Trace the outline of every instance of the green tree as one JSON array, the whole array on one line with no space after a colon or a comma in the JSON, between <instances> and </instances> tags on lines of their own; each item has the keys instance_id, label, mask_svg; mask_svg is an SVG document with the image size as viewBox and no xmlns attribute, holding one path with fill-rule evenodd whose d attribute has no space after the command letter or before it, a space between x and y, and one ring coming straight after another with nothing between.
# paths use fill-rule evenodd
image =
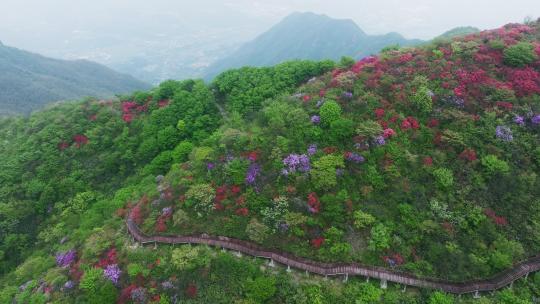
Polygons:
<instances>
[{"instance_id":1,"label":"green tree","mask_svg":"<svg viewBox=\"0 0 540 304\"><path fill-rule=\"evenodd\" d=\"M454 300L452 296L448 294L438 291L436 291L431 294L428 300L428 303L431 304L453 304L454 302Z\"/></svg>"},{"instance_id":2,"label":"green tree","mask_svg":"<svg viewBox=\"0 0 540 304\"><path fill-rule=\"evenodd\" d=\"M319 112L320 114L322 124L323 124L330 127L331 123L337 120L341 117L342 110L340 105L336 102L332 100L327 100L321 107Z\"/></svg>"},{"instance_id":3,"label":"green tree","mask_svg":"<svg viewBox=\"0 0 540 304\"><path fill-rule=\"evenodd\" d=\"M181 142L176 146L172 152L171 156L173 161L178 163L186 161L189 155L195 146L190 142L186 140Z\"/></svg>"},{"instance_id":4,"label":"green tree","mask_svg":"<svg viewBox=\"0 0 540 304\"><path fill-rule=\"evenodd\" d=\"M355 131L353 121L349 119L340 118L330 123L330 129L328 134L329 136L329 140L334 143L341 143L345 141L353 136Z\"/></svg>"},{"instance_id":5,"label":"green tree","mask_svg":"<svg viewBox=\"0 0 540 304\"><path fill-rule=\"evenodd\" d=\"M424 113L430 113L432 110L432 99L431 95L432 93L427 87L423 86L422 86L417 89L417 90L411 99L412 102L417 109Z\"/></svg>"},{"instance_id":6,"label":"green tree","mask_svg":"<svg viewBox=\"0 0 540 304\"><path fill-rule=\"evenodd\" d=\"M99 268L89 268L91 269L86 270L83 275L80 282L79 287L87 293L92 294L97 292L100 286L100 282L103 276L103 270Z\"/></svg>"},{"instance_id":7,"label":"green tree","mask_svg":"<svg viewBox=\"0 0 540 304\"><path fill-rule=\"evenodd\" d=\"M380 223L376 225L371 229L371 236L369 242L368 248L371 250L376 251L387 249L390 247L391 241L391 231L384 224Z\"/></svg>"},{"instance_id":8,"label":"green tree","mask_svg":"<svg viewBox=\"0 0 540 304\"><path fill-rule=\"evenodd\" d=\"M375 217L368 213L366 213L360 210L356 210L353 215L354 219L354 224L355 228L360 229L362 229L373 224L376 220Z\"/></svg>"},{"instance_id":9,"label":"green tree","mask_svg":"<svg viewBox=\"0 0 540 304\"><path fill-rule=\"evenodd\" d=\"M498 159L495 155L487 155L481 158L481 163L482 165L485 169L487 174L491 176L491 175L500 174L505 174L509 172L510 168L508 164L503 160Z\"/></svg>"},{"instance_id":10,"label":"green tree","mask_svg":"<svg viewBox=\"0 0 540 304\"><path fill-rule=\"evenodd\" d=\"M452 186L454 182L453 175L452 171L446 168L438 168L433 171L433 175L436 181L438 186L443 189L447 189L451 187Z\"/></svg>"},{"instance_id":11,"label":"green tree","mask_svg":"<svg viewBox=\"0 0 540 304\"><path fill-rule=\"evenodd\" d=\"M269 227L261 223L254 218L250 220L250 221L246 227L246 235L247 233L249 239L254 241L258 243L262 243L268 236L270 231Z\"/></svg>"},{"instance_id":12,"label":"green tree","mask_svg":"<svg viewBox=\"0 0 540 304\"><path fill-rule=\"evenodd\" d=\"M185 245L180 247L173 250L171 256L171 264L178 270L184 271L185 270L192 270L201 267L208 266L210 263L210 257L207 251L200 247L193 247L189 245Z\"/></svg>"},{"instance_id":13,"label":"green tree","mask_svg":"<svg viewBox=\"0 0 540 304\"><path fill-rule=\"evenodd\" d=\"M522 67L531 63L537 59L537 56L535 52L534 47L531 43L527 42L520 42L508 47L503 51L503 55L504 63L510 66L515 67Z\"/></svg>"},{"instance_id":14,"label":"green tree","mask_svg":"<svg viewBox=\"0 0 540 304\"><path fill-rule=\"evenodd\" d=\"M330 154L332 155L326 155L317 160L313 162L313 167L310 174L313 182L314 186L319 189L329 188L333 187L337 185L336 170L344 168L344 164L343 157Z\"/></svg>"},{"instance_id":15,"label":"green tree","mask_svg":"<svg viewBox=\"0 0 540 304\"><path fill-rule=\"evenodd\" d=\"M275 277L271 276L267 277L258 277L254 279L248 279L246 282L245 287L248 298L252 299L258 303L263 303L268 300L272 298L275 294L277 292L276 281Z\"/></svg>"},{"instance_id":16,"label":"green tree","mask_svg":"<svg viewBox=\"0 0 540 304\"><path fill-rule=\"evenodd\" d=\"M186 204L188 207L192 206L197 211L205 214L209 212L213 209L213 201L215 197L215 192L213 188L208 184L198 184L191 186L185 194L186 198Z\"/></svg>"}]
</instances>

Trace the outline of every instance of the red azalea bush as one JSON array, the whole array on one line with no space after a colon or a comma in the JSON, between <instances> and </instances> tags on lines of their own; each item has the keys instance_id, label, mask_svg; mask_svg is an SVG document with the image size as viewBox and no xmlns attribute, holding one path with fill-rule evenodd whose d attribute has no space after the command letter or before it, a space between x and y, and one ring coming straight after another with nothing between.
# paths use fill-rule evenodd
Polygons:
<instances>
[{"instance_id":1,"label":"red azalea bush","mask_svg":"<svg viewBox=\"0 0 540 304\"><path fill-rule=\"evenodd\" d=\"M495 211L489 208L485 208L487 209L484 209L484 214L492 220L496 225L501 226L506 226L508 223L505 217L499 216L496 215Z\"/></svg>"},{"instance_id":2,"label":"red azalea bush","mask_svg":"<svg viewBox=\"0 0 540 304\"><path fill-rule=\"evenodd\" d=\"M158 107L161 108L165 107L169 105L169 100L160 100L158 103Z\"/></svg>"},{"instance_id":3,"label":"red azalea bush","mask_svg":"<svg viewBox=\"0 0 540 304\"><path fill-rule=\"evenodd\" d=\"M413 130L419 129L419 125L418 121L414 118L410 116L401 122L401 129L404 130L414 129Z\"/></svg>"},{"instance_id":4,"label":"red azalea bush","mask_svg":"<svg viewBox=\"0 0 540 304\"><path fill-rule=\"evenodd\" d=\"M381 108L378 108L374 110L374 114L375 113L377 119L381 119L384 115L385 114L385 110Z\"/></svg>"},{"instance_id":5,"label":"red azalea bush","mask_svg":"<svg viewBox=\"0 0 540 304\"><path fill-rule=\"evenodd\" d=\"M196 298L198 291L197 286L193 283L189 283L185 290L185 293L187 297L192 299Z\"/></svg>"},{"instance_id":6,"label":"red azalea bush","mask_svg":"<svg viewBox=\"0 0 540 304\"><path fill-rule=\"evenodd\" d=\"M461 159L469 161L473 161L477 160L477 156L475 151L471 149L466 149L462 151L459 156L460 158Z\"/></svg>"},{"instance_id":7,"label":"red azalea bush","mask_svg":"<svg viewBox=\"0 0 540 304\"><path fill-rule=\"evenodd\" d=\"M104 268L109 265L116 264L118 263L117 257L117 253L116 248L112 247L114 248L109 249L105 255L96 265L96 267L103 268Z\"/></svg>"},{"instance_id":8,"label":"red azalea bush","mask_svg":"<svg viewBox=\"0 0 540 304\"><path fill-rule=\"evenodd\" d=\"M249 212L248 208L242 207L244 208L241 208L237 209L235 213L240 216L248 216Z\"/></svg>"},{"instance_id":9,"label":"red azalea bush","mask_svg":"<svg viewBox=\"0 0 540 304\"><path fill-rule=\"evenodd\" d=\"M73 140L75 143L76 147L80 147L87 144L89 140L88 139L85 135L80 134L76 134L78 135L73 136Z\"/></svg>"},{"instance_id":10,"label":"red azalea bush","mask_svg":"<svg viewBox=\"0 0 540 304\"><path fill-rule=\"evenodd\" d=\"M325 238L323 237L319 237L312 240L311 239L311 244L314 248L318 249L324 244L325 240Z\"/></svg>"},{"instance_id":11,"label":"red azalea bush","mask_svg":"<svg viewBox=\"0 0 540 304\"><path fill-rule=\"evenodd\" d=\"M308 208L311 213L318 213L320 210L320 202L316 194L317 193L312 192L308 194Z\"/></svg>"},{"instance_id":12,"label":"red azalea bush","mask_svg":"<svg viewBox=\"0 0 540 304\"><path fill-rule=\"evenodd\" d=\"M537 71L530 67L527 67L519 69L507 69L507 77L515 91L518 96L527 96L532 94L536 94L540 93L540 88L539 83L540 79L540 75Z\"/></svg>"},{"instance_id":13,"label":"red azalea bush","mask_svg":"<svg viewBox=\"0 0 540 304\"><path fill-rule=\"evenodd\" d=\"M60 151L62 151L68 148L69 147L69 143L68 143L65 141L61 141L57 146Z\"/></svg>"}]
</instances>

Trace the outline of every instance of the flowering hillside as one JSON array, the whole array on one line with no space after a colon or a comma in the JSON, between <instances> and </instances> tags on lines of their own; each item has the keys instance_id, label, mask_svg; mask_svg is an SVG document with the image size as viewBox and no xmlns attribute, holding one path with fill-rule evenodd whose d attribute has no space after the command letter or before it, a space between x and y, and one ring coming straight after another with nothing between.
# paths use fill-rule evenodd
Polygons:
<instances>
[{"instance_id":1,"label":"flowering hillside","mask_svg":"<svg viewBox=\"0 0 540 304\"><path fill-rule=\"evenodd\" d=\"M26 120L12 120L0 128L0 150L10 157L0 162L2 187L2 225L8 229L1 248L4 279L0 300L14 298L20 303L50 299L65 303L74 300L98 303L452 303L454 298L439 292L402 292L398 285L384 291L358 278L342 284L269 271L261 263L245 260L201 246L142 248L130 243L123 221L131 209L130 217L146 234L159 235L205 233L247 240L269 248L320 261L354 262L452 281L486 278L540 251L540 33L540 23L514 24L449 41L439 41L417 48L390 48L358 62L345 58L339 63L290 62L273 68L232 70L220 75L210 87L199 81L167 82L152 91L109 102L88 101L39 113ZM540 294L540 274L485 299L486 303L523 303ZM38 223L21 234L15 229L29 223ZM28 239L37 241L35 247L27 244ZM23 136L35 132L30 141Z\"/></svg>"}]
</instances>

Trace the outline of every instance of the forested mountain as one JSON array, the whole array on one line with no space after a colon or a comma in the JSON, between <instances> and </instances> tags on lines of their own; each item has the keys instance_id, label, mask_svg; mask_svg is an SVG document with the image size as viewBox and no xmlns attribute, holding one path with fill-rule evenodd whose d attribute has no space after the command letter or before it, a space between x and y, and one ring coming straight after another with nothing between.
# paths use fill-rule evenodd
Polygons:
<instances>
[{"instance_id":1,"label":"forested mountain","mask_svg":"<svg viewBox=\"0 0 540 304\"><path fill-rule=\"evenodd\" d=\"M287 60L298 59L320 60L325 59L338 59L343 56L350 56L358 59L362 57L376 53L386 46L394 45L407 46L421 43L421 40L409 40L397 33L389 33L385 35L369 35L365 33L351 20L343 20L333 19L325 15L320 15L312 13L293 13L267 31L251 41L243 45L232 54L216 62L207 69L205 78L210 79L221 72L231 68L238 68L244 66L270 66Z\"/></svg>"},{"instance_id":2,"label":"forested mountain","mask_svg":"<svg viewBox=\"0 0 540 304\"><path fill-rule=\"evenodd\" d=\"M420 290L391 283L383 290L376 281L350 275L347 281L292 272L264 261L204 246L150 244L145 247L133 242L126 230L126 219L148 235L218 235L250 242L262 247L319 262L356 263L384 268L397 272L455 282L487 278L540 251L540 22L513 25L449 40L439 40L414 48L391 48L358 61L345 57L339 62L292 61L265 68L248 67L226 71L207 84L200 80L168 81L147 92L138 92L108 101L90 100L56 105L28 116L0 119L0 303L478 303L531 303L540 296L540 273L476 300L470 295L456 296L433 290Z\"/></svg>"},{"instance_id":3,"label":"forested mountain","mask_svg":"<svg viewBox=\"0 0 540 304\"><path fill-rule=\"evenodd\" d=\"M86 96L93 96L102 98L111 97L117 94L130 93L136 90L149 89L150 86L127 75L121 74L99 64L84 60L70 61L52 59L4 45L0 43L0 115L13 114L26 114L42 107L46 104L54 101L79 99Z\"/></svg>"},{"instance_id":4,"label":"forested mountain","mask_svg":"<svg viewBox=\"0 0 540 304\"><path fill-rule=\"evenodd\" d=\"M448 39L456 37L464 36L480 32L479 28L468 26L464 26L466 27L457 27L450 30L444 33L437 37L436 38Z\"/></svg>"}]
</instances>

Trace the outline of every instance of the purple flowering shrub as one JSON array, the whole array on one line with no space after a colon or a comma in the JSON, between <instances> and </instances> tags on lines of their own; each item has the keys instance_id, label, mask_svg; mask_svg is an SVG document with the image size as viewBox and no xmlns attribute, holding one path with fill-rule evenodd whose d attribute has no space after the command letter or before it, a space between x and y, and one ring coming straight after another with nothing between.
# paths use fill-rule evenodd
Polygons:
<instances>
[{"instance_id":1,"label":"purple flowering shrub","mask_svg":"<svg viewBox=\"0 0 540 304\"><path fill-rule=\"evenodd\" d=\"M65 252L58 252L56 255L56 262L57 266L65 268L68 267L75 261L76 257L76 250L72 249Z\"/></svg>"},{"instance_id":2,"label":"purple flowering shrub","mask_svg":"<svg viewBox=\"0 0 540 304\"><path fill-rule=\"evenodd\" d=\"M304 173L309 172L311 168L310 164L310 160L308 156L305 154L290 154L285 158L283 159L283 163L286 167L283 172L285 175L292 174L298 172Z\"/></svg>"},{"instance_id":3,"label":"purple flowering shrub","mask_svg":"<svg viewBox=\"0 0 540 304\"><path fill-rule=\"evenodd\" d=\"M120 276L122 272L118 266L117 264L110 264L112 265L107 265L103 272L104 277L108 279L115 284L118 284Z\"/></svg>"}]
</instances>

